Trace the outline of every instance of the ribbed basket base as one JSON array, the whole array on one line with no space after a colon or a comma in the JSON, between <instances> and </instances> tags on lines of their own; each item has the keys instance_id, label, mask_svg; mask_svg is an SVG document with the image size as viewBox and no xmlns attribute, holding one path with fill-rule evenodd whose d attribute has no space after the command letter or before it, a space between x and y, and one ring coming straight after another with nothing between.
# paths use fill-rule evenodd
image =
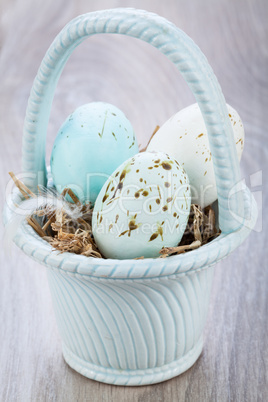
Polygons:
<instances>
[{"instance_id":1,"label":"ribbed basket base","mask_svg":"<svg viewBox=\"0 0 268 402\"><path fill-rule=\"evenodd\" d=\"M134 386L138 386L152 384L162 382L177 376L190 368L196 361L202 352L203 342L202 336L197 343L186 355L181 358L163 366L154 368L139 370L124 370L108 368L95 365L85 361L78 357L63 344L63 355L66 362L70 367L84 376L97 381L115 385Z\"/></svg>"}]
</instances>

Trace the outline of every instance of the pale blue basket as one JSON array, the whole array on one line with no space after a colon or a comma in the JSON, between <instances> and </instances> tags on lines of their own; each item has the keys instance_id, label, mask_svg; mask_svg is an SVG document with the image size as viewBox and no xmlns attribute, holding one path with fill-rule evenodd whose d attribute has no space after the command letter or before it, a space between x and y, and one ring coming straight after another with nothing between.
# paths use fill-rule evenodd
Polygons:
<instances>
[{"instance_id":1,"label":"pale blue basket","mask_svg":"<svg viewBox=\"0 0 268 402\"><path fill-rule=\"evenodd\" d=\"M50 245L39 237L26 222L22 224L15 238L16 244L30 257L49 268L47 272L57 320L62 341L64 358L71 367L85 376L106 383L124 385L142 385L160 382L176 376L189 368L198 358L202 350L203 341L202 336L208 308L209 298L215 263L224 258L240 245L249 234L257 219L257 207L249 190L245 187L239 191L234 191L240 179L239 167L232 130L224 98L216 78L203 53L187 35L162 17L145 11L130 9L113 9L82 15L70 22L54 40L43 60L32 88L25 120L23 142L23 170L28 176L26 184L35 191L38 184L47 185L47 175L45 163L45 144L48 122L55 88L65 64L75 47L86 38L99 33L111 33L128 35L146 41L158 49L174 63L185 79L199 104L208 131L218 191L219 223L222 234L209 244L188 253L163 259L127 260L95 259L68 253L60 254L52 250ZM11 197L17 204L22 200L16 190ZM12 216L12 212L7 206L4 213L6 221Z\"/></svg>"}]
</instances>

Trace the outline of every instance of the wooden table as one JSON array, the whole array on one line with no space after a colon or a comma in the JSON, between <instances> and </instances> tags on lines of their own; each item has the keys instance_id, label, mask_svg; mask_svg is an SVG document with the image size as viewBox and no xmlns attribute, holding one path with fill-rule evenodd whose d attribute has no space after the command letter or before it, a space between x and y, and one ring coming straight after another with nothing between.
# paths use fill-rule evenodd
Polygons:
<instances>
[{"instance_id":1,"label":"wooden table","mask_svg":"<svg viewBox=\"0 0 268 402\"><path fill-rule=\"evenodd\" d=\"M268 120L268 73L267 30L268 4L266 0L201 1L111 0L88 1L84 0L1 1L0 75L1 79L0 105L1 207L4 202L9 170L20 173L21 143L24 114L32 82L46 50L57 33L70 19L79 14L94 10L122 6L130 6L156 12L172 21L196 41L209 60L223 89L227 102L237 109L244 123L246 135L245 149L241 163L242 176L254 194L259 206L259 218L255 229L243 245L227 259L217 265L205 334L205 343L203 353L195 365L181 376L157 385L127 388L101 384L82 377L66 365L61 354L61 344L55 320L44 267L39 266L14 246L10 255L1 250L0 291L1 320L0 325L0 401L184 401L268 401L268 311L267 216L268 198L265 190L268 154L267 134ZM157 124L161 124L175 112L194 101L193 96L173 65L155 49L144 43L130 38L100 35L85 42L75 51L60 80L54 102L49 127L48 156L58 128L70 112L79 105L95 100L103 100L114 104L123 110L133 124L140 143L144 145Z\"/></svg>"}]
</instances>

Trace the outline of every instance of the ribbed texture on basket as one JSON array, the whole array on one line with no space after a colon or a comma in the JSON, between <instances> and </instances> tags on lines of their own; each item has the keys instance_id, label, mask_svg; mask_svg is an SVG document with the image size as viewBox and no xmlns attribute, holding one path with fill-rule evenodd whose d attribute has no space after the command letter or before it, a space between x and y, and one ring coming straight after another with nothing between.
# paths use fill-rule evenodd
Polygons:
<instances>
[{"instance_id":1,"label":"ribbed texture on basket","mask_svg":"<svg viewBox=\"0 0 268 402\"><path fill-rule=\"evenodd\" d=\"M151 382L157 382L169 378L174 372L175 365L177 373L201 353L202 341L202 333L206 317L213 273L213 267L200 271L194 275L190 273L177 278L173 277L154 278L146 282L129 280L108 280L104 278L70 277L64 273L53 270L48 271L49 282L58 324L63 343L64 355L70 365L83 374L97 380L99 375L106 373L106 382L120 384L129 384L135 378L136 385L147 383L151 375ZM94 377L87 372L92 368L95 372ZM154 372L158 373L157 378L153 377Z\"/></svg>"}]
</instances>

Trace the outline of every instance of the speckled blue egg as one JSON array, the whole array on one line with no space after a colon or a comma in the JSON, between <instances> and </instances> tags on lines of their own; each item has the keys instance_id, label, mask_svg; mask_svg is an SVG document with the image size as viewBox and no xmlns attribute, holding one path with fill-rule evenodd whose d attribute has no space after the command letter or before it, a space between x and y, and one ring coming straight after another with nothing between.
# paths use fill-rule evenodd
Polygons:
<instances>
[{"instance_id":1,"label":"speckled blue egg","mask_svg":"<svg viewBox=\"0 0 268 402\"><path fill-rule=\"evenodd\" d=\"M54 184L60 193L66 187L70 187L83 203L94 203L103 185L107 179L120 164L132 156L138 153L138 146L135 134L131 124L122 111L110 104L101 102L94 102L82 106L75 110L67 119L61 127L55 140L51 156L51 168Z\"/></svg>"},{"instance_id":2,"label":"speckled blue egg","mask_svg":"<svg viewBox=\"0 0 268 402\"><path fill-rule=\"evenodd\" d=\"M159 257L159 252L162 247L178 245L183 235L188 220L191 202L189 181L186 173L180 164L170 156L161 152L142 152L132 157L119 166L104 185L96 200L93 212L92 227L94 238L101 253L107 258L126 259L141 257Z\"/></svg>"}]
</instances>

